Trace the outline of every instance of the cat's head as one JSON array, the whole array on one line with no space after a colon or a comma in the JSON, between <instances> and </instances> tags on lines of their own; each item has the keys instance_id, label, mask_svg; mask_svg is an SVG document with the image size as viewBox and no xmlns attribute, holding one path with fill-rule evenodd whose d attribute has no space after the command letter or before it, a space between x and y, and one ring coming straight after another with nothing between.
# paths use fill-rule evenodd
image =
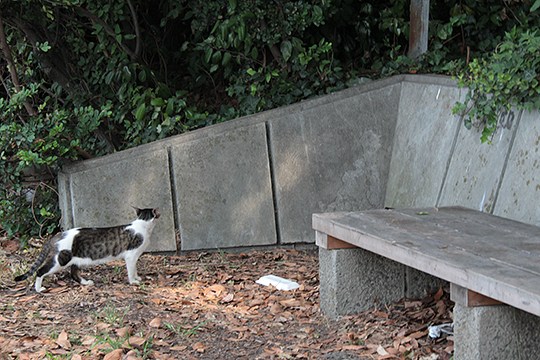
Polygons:
<instances>
[{"instance_id":1,"label":"cat's head","mask_svg":"<svg viewBox=\"0 0 540 360\"><path fill-rule=\"evenodd\" d=\"M146 221L151 221L160 217L160 214L157 207L156 209L149 208L141 209L134 207L135 211L136 209L137 217L138 219Z\"/></svg>"}]
</instances>

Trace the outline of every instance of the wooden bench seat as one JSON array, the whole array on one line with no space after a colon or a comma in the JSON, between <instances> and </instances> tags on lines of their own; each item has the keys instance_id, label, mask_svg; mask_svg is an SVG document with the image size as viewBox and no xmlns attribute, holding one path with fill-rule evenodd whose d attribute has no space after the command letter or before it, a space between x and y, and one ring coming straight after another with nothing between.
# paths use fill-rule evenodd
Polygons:
<instances>
[{"instance_id":1,"label":"wooden bench seat","mask_svg":"<svg viewBox=\"0 0 540 360\"><path fill-rule=\"evenodd\" d=\"M361 309L377 300L389 298L383 294L379 296L373 285L387 280L384 276L385 268L398 274L388 277L392 279L400 276L395 266L384 263L375 271L367 254L374 254L447 281L451 283L451 296L464 315L471 306L484 306L502 303L536 316L531 316L526 320L528 332L533 331L534 342L540 334L539 318L540 314L540 228L461 207L443 207L441 208L390 210L373 210L357 212L313 214L313 227L316 232L316 242L321 251L321 298L326 292L355 291L354 289L339 289L339 284L323 284L323 279L333 279L322 272L331 272L327 258L328 251L362 249L364 258L358 262L367 264L346 265L351 268L359 266L361 274L346 274L342 268L339 276L361 276L370 288L369 292L364 289L352 297L343 296L350 302L353 298L355 303L350 310L354 311L354 305ZM490 358L494 355L478 344L471 345L471 341L485 341L476 339L465 339L464 351L459 355L459 327L456 323L456 359ZM537 345L519 340L519 353ZM525 331L525 329L509 329L507 324L503 324L504 331ZM500 329L484 329L500 336ZM495 352L495 356L507 356L505 352ZM470 328L466 328L466 337L471 337ZM500 321L508 322L508 316L504 315ZM488 311L495 311L506 306L499 306ZM523 323L523 316L519 315L519 323ZM485 340L488 346L493 346L490 341ZM480 329L483 338L487 334ZM473 320L463 317L464 322ZM393 287L399 286L399 282L395 282ZM325 311L322 300L321 309ZM389 287L381 283L380 287ZM502 341L504 347L509 347Z\"/></svg>"}]
</instances>

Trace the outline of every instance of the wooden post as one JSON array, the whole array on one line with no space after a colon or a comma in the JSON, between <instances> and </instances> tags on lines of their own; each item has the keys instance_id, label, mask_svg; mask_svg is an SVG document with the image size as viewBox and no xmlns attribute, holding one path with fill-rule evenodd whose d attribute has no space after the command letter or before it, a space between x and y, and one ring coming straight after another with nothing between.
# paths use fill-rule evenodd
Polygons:
<instances>
[{"instance_id":1,"label":"wooden post","mask_svg":"<svg viewBox=\"0 0 540 360\"><path fill-rule=\"evenodd\" d=\"M427 51L428 43L429 6L430 0L411 0L410 9L410 24L409 51L408 56L415 59Z\"/></svg>"},{"instance_id":2,"label":"wooden post","mask_svg":"<svg viewBox=\"0 0 540 360\"><path fill-rule=\"evenodd\" d=\"M451 296L451 300L460 305L467 307L492 306L493 305L503 305L501 302L460 286L452 283L450 285Z\"/></svg>"}]
</instances>

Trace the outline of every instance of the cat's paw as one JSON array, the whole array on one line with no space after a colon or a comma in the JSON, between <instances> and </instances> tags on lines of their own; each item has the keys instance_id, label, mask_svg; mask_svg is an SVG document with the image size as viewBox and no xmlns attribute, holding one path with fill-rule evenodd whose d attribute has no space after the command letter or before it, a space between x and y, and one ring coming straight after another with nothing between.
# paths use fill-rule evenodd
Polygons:
<instances>
[{"instance_id":1,"label":"cat's paw","mask_svg":"<svg viewBox=\"0 0 540 360\"><path fill-rule=\"evenodd\" d=\"M93 286L94 284L95 283L91 280L81 279L81 284L87 286Z\"/></svg>"},{"instance_id":2,"label":"cat's paw","mask_svg":"<svg viewBox=\"0 0 540 360\"><path fill-rule=\"evenodd\" d=\"M46 289L45 287L39 287L41 288L36 288L36 291L37 293L41 293L47 290Z\"/></svg>"},{"instance_id":3,"label":"cat's paw","mask_svg":"<svg viewBox=\"0 0 540 360\"><path fill-rule=\"evenodd\" d=\"M138 279L131 280L128 282L132 285L140 285L140 277L138 281Z\"/></svg>"},{"instance_id":4,"label":"cat's paw","mask_svg":"<svg viewBox=\"0 0 540 360\"><path fill-rule=\"evenodd\" d=\"M139 282L143 280L142 279L141 277L137 275L136 277L135 275L135 280Z\"/></svg>"}]
</instances>

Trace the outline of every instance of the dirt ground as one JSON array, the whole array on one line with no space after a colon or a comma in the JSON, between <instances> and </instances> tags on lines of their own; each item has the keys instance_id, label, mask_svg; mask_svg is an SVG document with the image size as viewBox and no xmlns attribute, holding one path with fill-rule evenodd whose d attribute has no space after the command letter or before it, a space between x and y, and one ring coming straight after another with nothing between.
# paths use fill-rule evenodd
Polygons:
<instances>
[{"instance_id":1,"label":"dirt ground","mask_svg":"<svg viewBox=\"0 0 540 360\"><path fill-rule=\"evenodd\" d=\"M35 294L32 282L15 283L11 280L32 262L38 250L37 246L21 253L16 242L0 239L0 359L336 359L404 359L441 360L450 359L453 351L452 336L433 340L427 336L429 325L451 322L451 305L445 290L421 300L403 300L389 306L334 320L327 319L319 309L318 260L316 250L291 250L279 249L239 253L199 252L178 256L144 255L139 261L139 273L143 278L143 285L129 286L123 262L117 262L84 270L82 275L94 281L96 285L87 287L74 283L66 272L44 280L47 293ZM292 291L281 291L254 283L259 277L274 274L300 283L300 288Z\"/></svg>"}]
</instances>

